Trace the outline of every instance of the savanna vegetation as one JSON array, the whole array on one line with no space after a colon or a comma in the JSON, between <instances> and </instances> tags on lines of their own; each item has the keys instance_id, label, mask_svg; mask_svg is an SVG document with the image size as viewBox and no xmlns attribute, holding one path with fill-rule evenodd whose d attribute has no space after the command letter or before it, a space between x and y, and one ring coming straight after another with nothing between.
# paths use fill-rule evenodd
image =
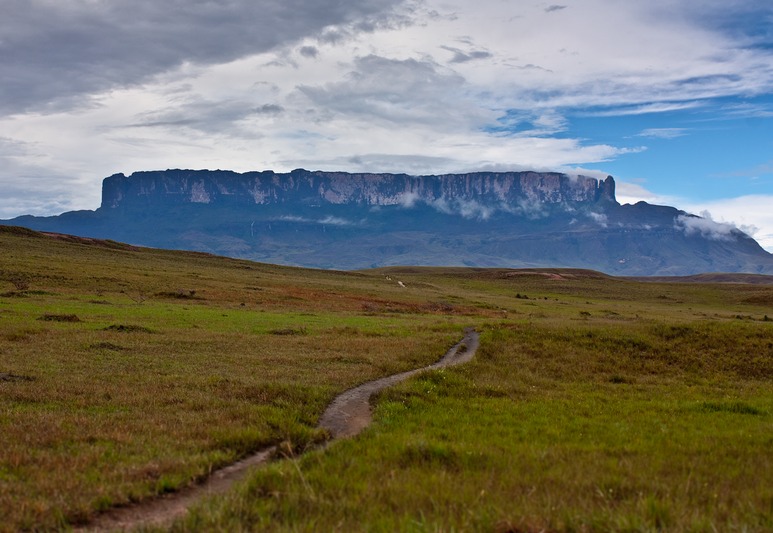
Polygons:
<instances>
[{"instance_id":1,"label":"savanna vegetation","mask_svg":"<svg viewBox=\"0 0 773 533\"><path fill-rule=\"evenodd\" d=\"M654 283L612 278L588 271L401 268L353 272L302 270L183 252L140 249L113 242L46 236L22 229L0 228L0 530L55 530L86 522L103 509L173 491L266 444L289 440L295 455L257 470L227 495L208 500L171 527L175 530L562 531L767 531L773 526L773 286L723 283ZM327 435L314 428L325 406L338 393L360 382L435 362L469 325L481 332L481 346L473 363L424 373L376 397L374 424L358 437L319 447Z\"/></svg>"}]
</instances>

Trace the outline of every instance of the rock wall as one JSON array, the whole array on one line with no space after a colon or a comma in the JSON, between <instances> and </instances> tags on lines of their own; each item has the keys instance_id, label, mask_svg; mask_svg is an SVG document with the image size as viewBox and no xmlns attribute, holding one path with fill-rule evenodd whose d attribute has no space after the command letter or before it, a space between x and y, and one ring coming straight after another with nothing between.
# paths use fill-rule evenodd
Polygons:
<instances>
[{"instance_id":1,"label":"rock wall","mask_svg":"<svg viewBox=\"0 0 773 533\"><path fill-rule=\"evenodd\" d=\"M299 169L283 175L269 171L240 173L216 170L176 170L137 172L129 176L117 174L103 180L102 209L111 209L128 206L191 203L207 204L224 203L253 204L283 204L299 202L305 205L352 204L379 206L445 201L470 201L494 205L517 205L525 201L532 203L569 204L608 202L615 203L615 183L611 176L603 181L584 176L571 177L560 173L514 172L483 172L434 176L411 176L403 174L378 174L308 171Z\"/></svg>"}]
</instances>

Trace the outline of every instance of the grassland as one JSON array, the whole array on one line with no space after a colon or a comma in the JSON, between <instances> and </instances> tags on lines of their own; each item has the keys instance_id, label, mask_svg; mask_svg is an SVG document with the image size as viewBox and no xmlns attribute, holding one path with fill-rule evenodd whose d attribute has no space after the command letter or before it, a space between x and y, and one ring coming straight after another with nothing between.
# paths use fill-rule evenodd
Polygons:
<instances>
[{"instance_id":1,"label":"grassland","mask_svg":"<svg viewBox=\"0 0 773 533\"><path fill-rule=\"evenodd\" d=\"M644 283L580 271L524 271L457 269L391 269L352 273L292 269L188 253L133 248L116 243L48 238L25 230L0 229L0 531L61 529L85 521L101 509L176 489L265 444L290 439L299 455L255 472L228 496L207 501L174 530L289 530L710 531L773 530L773 335L773 286L697 283ZM475 326L482 334L478 358L463 367L429 372L379 396L374 425L357 438L313 449L326 436L314 429L319 415L335 394L362 381L431 363L458 339L465 326Z\"/></svg>"}]
</instances>

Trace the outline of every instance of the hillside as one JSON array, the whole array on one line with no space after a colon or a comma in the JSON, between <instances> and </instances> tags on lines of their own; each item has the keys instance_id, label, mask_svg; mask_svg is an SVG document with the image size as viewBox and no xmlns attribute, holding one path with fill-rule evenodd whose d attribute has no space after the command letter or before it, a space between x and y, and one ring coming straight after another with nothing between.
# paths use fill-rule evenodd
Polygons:
<instances>
[{"instance_id":1,"label":"hillside","mask_svg":"<svg viewBox=\"0 0 773 533\"><path fill-rule=\"evenodd\" d=\"M580 529L765 530L771 525L771 452L773 287L754 284L636 282L586 270L398 267L358 272L321 271L269 265L199 253L141 248L120 243L2 227L0 237L0 531L55 530L86 523L105 510L176 491L265 445L282 443L287 459L254 471L240 488L193 510L174 530L409 529L419 522L425 530L576 530ZM481 333L476 358L458 368L425 372L377 398L374 425L357 438L318 448L329 436L316 425L333 396L361 382L431 364L470 327Z\"/></svg>"}]
</instances>

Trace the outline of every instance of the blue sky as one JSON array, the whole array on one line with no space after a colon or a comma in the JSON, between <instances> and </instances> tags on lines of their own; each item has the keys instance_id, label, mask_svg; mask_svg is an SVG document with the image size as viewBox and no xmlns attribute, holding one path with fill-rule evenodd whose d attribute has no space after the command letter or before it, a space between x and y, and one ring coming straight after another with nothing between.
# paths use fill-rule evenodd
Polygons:
<instances>
[{"instance_id":1,"label":"blue sky","mask_svg":"<svg viewBox=\"0 0 773 533\"><path fill-rule=\"evenodd\" d=\"M637 115L594 116L594 110L582 110L570 116L570 123L564 135L588 138L595 142L603 142L641 150L597 166L613 175L626 176L627 180L644 180L653 188L675 197L688 198L699 201L732 196L739 192L764 194L773 191L773 97L766 95L754 98L721 98L698 103L695 108Z\"/></svg>"},{"instance_id":2,"label":"blue sky","mask_svg":"<svg viewBox=\"0 0 773 533\"><path fill-rule=\"evenodd\" d=\"M107 3L90 0L0 0L0 69L0 219L25 214L45 215L99 207L101 179L116 172L176 168L288 171L295 168L428 174L482 170L554 170L617 178L619 201L667 204L740 227L773 252L773 5L767 0L694 0L519 2L500 0L247 0L113 0Z\"/></svg>"}]
</instances>

